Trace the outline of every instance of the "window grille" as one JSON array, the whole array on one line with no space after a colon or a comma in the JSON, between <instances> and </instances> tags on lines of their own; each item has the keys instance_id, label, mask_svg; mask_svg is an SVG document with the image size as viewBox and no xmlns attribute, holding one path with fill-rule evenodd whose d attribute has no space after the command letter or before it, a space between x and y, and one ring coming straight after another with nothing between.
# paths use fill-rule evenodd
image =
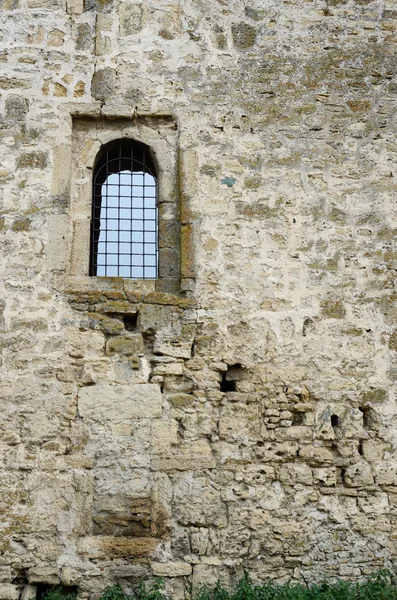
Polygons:
<instances>
[{"instance_id":1,"label":"window grille","mask_svg":"<svg viewBox=\"0 0 397 600\"><path fill-rule=\"evenodd\" d=\"M156 279L158 275L158 220L157 179L155 167L148 146L131 140L118 140L104 146L98 155L93 176L93 197L91 229L90 275L97 276L120 277L134 279Z\"/></svg>"}]
</instances>

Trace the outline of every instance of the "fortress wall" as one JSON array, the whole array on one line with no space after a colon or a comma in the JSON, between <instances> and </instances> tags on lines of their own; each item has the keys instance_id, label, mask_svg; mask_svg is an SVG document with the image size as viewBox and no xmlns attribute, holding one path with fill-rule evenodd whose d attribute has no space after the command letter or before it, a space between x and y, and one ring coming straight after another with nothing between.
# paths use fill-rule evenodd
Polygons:
<instances>
[{"instance_id":1,"label":"fortress wall","mask_svg":"<svg viewBox=\"0 0 397 600\"><path fill-rule=\"evenodd\" d=\"M104 585L118 581L127 587L158 574L164 578L168 591L179 599L200 583L220 580L227 585L247 570L255 577L315 581L325 577L360 578L384 566L393 568L396 554L397 480L395 382L397 378L396 235L397 227L396 186L397 10L393 0L251 0L144 0L0 0L0 183L1 414L0 419L0 599L29 598L46 583L78 586L80 599L94 599ZM144 135L157 141L165 195L177 210L174 254L178 253L180 283L88 278L87 273L87 200L95 151L118 130L122 136ZM164 258L162 269L173 271Z\"/></svg>"}]
</instances>

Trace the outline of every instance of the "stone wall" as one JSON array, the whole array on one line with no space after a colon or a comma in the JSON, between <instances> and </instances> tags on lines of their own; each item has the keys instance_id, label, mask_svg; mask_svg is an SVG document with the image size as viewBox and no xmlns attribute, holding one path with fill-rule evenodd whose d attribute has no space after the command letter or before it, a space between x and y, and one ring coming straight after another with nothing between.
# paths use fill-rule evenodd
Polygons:
<instances>
[{"instance_id":1,"label":"stone wall","mask_svg":"<svg viewBox=\"0 0 397 600\"><path fill-rule=\"evenodd\" d=\"M316 581L324 577L360 578L384 565L393 568L396 555L397 480L395 383L397 379L396 207L397 9L392 0L85 0L0 0L0 97L1 187L0 206L1 446L0 600L30 599L41 586L58 582L79 588L79 599L95 599L105 584L118 581L127 587L160 574L177 599L201 582L234 581L246 569L257 579ZM173 122L178 156L167 194L178 209L179 288L160 288L156 282L90 278L77 267L86 264L84 224L76 239L73 224L80 215L78 185L87 190L91 181L75 178L74 122L81 118L113 131L115 122Z\"/></svg>"}]
</instances>

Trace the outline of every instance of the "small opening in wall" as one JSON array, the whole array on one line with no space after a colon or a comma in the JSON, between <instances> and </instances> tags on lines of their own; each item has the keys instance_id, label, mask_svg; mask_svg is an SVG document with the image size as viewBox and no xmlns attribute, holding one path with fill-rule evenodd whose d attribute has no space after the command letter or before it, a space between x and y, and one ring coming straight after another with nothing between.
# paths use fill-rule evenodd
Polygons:
<instances>
[{"instance_id":1,"label":"small opening in wall","mask_svg":"<svg viewBox=\"0 0 397 600\"><path fill-rule=\"evenodd\" d=\"M304 424L305 416L305 414L301 412L295 412L294 414L293 412L292 423L295 426L300 426Z\"/></svg>"},{"instance_id":2,"label":"small opening in wall","mask_svg":"<svg viewBox=\"0 0 397 600\"><path fill-rule=\"evenodd\" d=\"M220 391L223 392L232 392L236 391L236 382L231 380L227 380L226 375L227 371L222 373L222 379L220 385Z\"/></svg>"},{"instance_id":3,"label":"small opening in wall","mask_svg":"<svg viewBox=\"0 0 397 600\"><path fill-rule=\"evenodd\" d=\"M123 320L124 326L126 331L136 331L137 327L137 323L138 313L134 313L136 314L131 314L123 316Z\"/></svg>"},{"instance_id":4,"label":"small opening in wall","mask_svg":"<svg viewBox=\"0 0 397 600\"><path fill-rule=\"evenodd\" d=\"M359 455L363 456L363 444L361 440L360 441L358 445L358 451Z\"/></svg>"},{"instance_id":5,"label":"small opening in wall","mask_svg":"<svg viewBox=\"0 0 397 600\"><path fill-rule=\"evenodd\" d=\"M345 479L346 473L346 469L342 468L340 472L341 477L343 485L345 485Z\"/></svg>"},{"instance_id":6,"label":"small opening in wall","mask_svg":"<svg viewBox=\"0 0 397 600\"><path fill-rule=\"evenodd\" d=\"M374 420L373 413L370 407L360 407L359 409L362 414L363 422L363 428L366 429L371 429L373 428Z\"/></svg>"},{"instance_id":7,"label":"small opening in wall","mask_svg":"<svg viewBox=\"0 0 397 600\"><path fill-rule=\"evenodd\" d=\"M57 586L46 584L37 584L36 600L45 600L47 594L51 591L56 591L60 599L64 598L67 600L71 600L77 598L77 586Z\"/></svg>"},{"instance_id":8,"label":"small opening in wall","mask_svg":"<svg viewBox=\"0 0 397 600\"><path fill-rule=\"evenodd\" d=\"M331 416L331 424L334 429L340 427L340 421L338 415L334 414L332 415Z\"/></svg>"},{"instance_id":9,"label":"small opening in wall","mask_svg":"<svg viewBox=\"0 0 397 600\"><path fill-rule=\"evenodd\" d=\"M231 392L236 391L236 381L242 379L244 370L240 363L235 363L237 364L230 365L227 370L222 373L222 379L220 385L220 391L225 392Z\"/></svg>"}]
</instances>

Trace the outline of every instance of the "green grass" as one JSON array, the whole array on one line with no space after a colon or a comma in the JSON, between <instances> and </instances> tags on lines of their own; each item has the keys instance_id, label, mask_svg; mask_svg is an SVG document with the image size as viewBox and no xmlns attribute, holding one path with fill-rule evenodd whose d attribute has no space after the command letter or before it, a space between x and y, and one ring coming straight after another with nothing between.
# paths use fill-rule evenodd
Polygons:
<instances>
[{"instance_id":1,"label":"green grass","mask_svg":"<svg viewBox=\"0 0 397 600\"><path fill-rule=\"evenodd\" d=\"M381 570L364 582L358 583L351 583L343 581L332 583L323 582L317 585L307 586L297 583L278 584L268 581L255 585L247 573L233 589L229 590L223 587L219 582L213 587L203 586L195 595L193 600L397 600L397 586L392 585L390 572L386 570ZM163 581L157 578L149 589L143 582L138 586L133 594L125 594L120 585L116 584L105 589L99 600L173 600L165 595ZM75 600L74 594L62 595L62 589L58 587L47 593L44 600Z\"/></svg>"}]
</instances>

